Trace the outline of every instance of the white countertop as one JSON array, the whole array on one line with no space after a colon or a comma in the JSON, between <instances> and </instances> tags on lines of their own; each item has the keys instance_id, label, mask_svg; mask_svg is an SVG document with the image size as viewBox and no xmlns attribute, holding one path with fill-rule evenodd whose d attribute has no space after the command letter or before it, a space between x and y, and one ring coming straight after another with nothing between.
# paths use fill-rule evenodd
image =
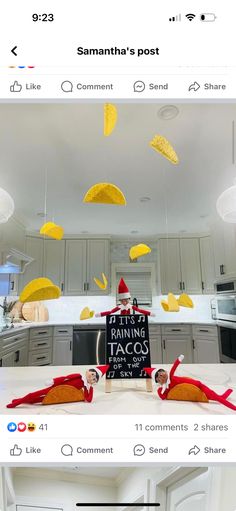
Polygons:
<instances>
[{"instance_id":1,"label":"white countertop","mask_svg":"<svg viewBox=\"0 0 236 511\"><path fill-rule=\"evenodd\" d=\"M229 414L236 414L235 412L215 402L202 403L163 401L157 396L156 389L151 393L145 392L145 381L135 380L117 380L112 383L113 391L109 394L105 393L104 379L94 388L94 401L90 403L83 402L49 406L35 405L22 405L13 409L7 409L6 406L12 399L21 397L28 393L45 387L46 381L54 377L69 374L73 372L85 373L85 367L68 366L60 367L47 366L43 367L0 368L0 413L9 415L36 414L66 414L70 415L125 414L175 414L179 415L190 414L222 415ZM183 364L178 369L178 375L183 375L199 379L218 393L223 393L227 388L232 388L233 392L229 399L236 405L236 364ZM164 369L170 370L171 365L163 365Z\"/></svg>"},{"instance_id":2,"label":"white countertop","mask_svg":"<svg viewBox=\"0 0 236 511\"><path fill-rule=\"evenodd\" d=\"M80 327L95 326L101 326L105 327L106 323L105 318L95 318L91 320L83 320L85 321L78 320L77 322L73 321L58 321L38 322L29 322L15 323L14 328L9 328L4 330L0 333L0 337L9 334L13 335L19 331L24 329L31 328L41 327L56 326L72 326L82 328ZM211 325L216 325L222 324L222 326L229 325L229 322L221 322L213 320L203 321L180 321L179 322L175 315L170 322L170 320L164 321L165 320L158 321L157 318L148 318L149 325L176 324L187 324L194 325L192 324ZM233 323L233 328L236 328L236 323Z\"/></svg>"}]
</instances>

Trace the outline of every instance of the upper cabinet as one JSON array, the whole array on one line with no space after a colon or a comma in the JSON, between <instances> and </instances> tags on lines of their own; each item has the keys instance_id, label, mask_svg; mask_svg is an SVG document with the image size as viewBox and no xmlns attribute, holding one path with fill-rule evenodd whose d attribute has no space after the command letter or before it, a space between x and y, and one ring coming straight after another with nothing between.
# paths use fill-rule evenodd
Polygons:
<instances>
[{"instance_id":1,"label":"upper cabinet","mask_svg":"<svg viewBox=\"0 0 236 511\"><path fill-rule=\"evenodd\" d=\"M47 239L49 240L43 240L43 272L44 276L52 280L54 284L60 288L62 293L64 292L64 277L65 255L65 240L53 240Z\"/></svg>"},{"instance_id":2,"label":"upper cabinet","mask_svg":"<svg viewBox=\"0 0 236 511\"><path fill-rule=\"evenodd\" d=\"M214 258L212 239L209 236L207 237L200 238L200 257L201 261L202 281L202 290L204 294L214 294L214 284L216 277L215 273Z\"/></svg>"},{"instance_id":3,"label":"upper cabinet","mask_svg":"<svg viewBox=\"0 0 236 511\"><path fill-rule=\"evenodd\" d=\"M214 252L215 272L217 279L231 278L235 278L236 274L236 226L233 224L226 223L219 219L217 223L212 227L213 247Z\"/></svg>"},{"instance_id":4,"label":"upper cabinet","mask_svg":"<svg viewBox=\"0 0 236 511\"><path fill-rule=\"evenodd\" d=\"M19 291L21 291L28 282L32 280L43 276L43 240L39 238L27 236L26 238L25 249L26 253L34 259L26 268L24 272L20 277L19 282Z\"/></svg>"},{"instance_id":5,"label":"upper cabinet","mask_svg":"<svg viewBox=\"0 0 236 511\"><path fill-rule=\"evenodd\" d=\"M65 278L65 295L81 295L85 294L90 295L108 294L109 290L108 288L105 292L98 288L94 281L94 277L101 279L101 275L102 271L109 279L109 241L102 239L92 239L88 240L67 240L66 243Z\"/></svg>"},{"instance_id":6,"label":"upper cabinet","mask_svg":"<svg viewBox=\"0 0 236 511\"><path fill-rule=\"evenodd\" d=\"M202 289L201 268L200 261L199 240L197 239L186 238L180 240L180 255L182 278L182 290L187 293L196 294L202 293Z\"/></svg>"},{"instance_id":7,"label":"upper cabinet","mask_svg":"<svg viewBox=\"0 0 236 511\"><path fill-rule=\"evenodd\" d=\"M199 238L185 238L181 239L173 238L159 240L160 252L161 291L164 295L170 292L177 294L183 291L192 294L201 294L204 286L202 283L203 281L201 270L200 249ZM205 261L201 262L204 269L204 278L207 283L205 292L211 292L209 282L212 279L208 275L207 257ZM210 270L210 275L213 273Z\"/></svg>"}]
</instances>

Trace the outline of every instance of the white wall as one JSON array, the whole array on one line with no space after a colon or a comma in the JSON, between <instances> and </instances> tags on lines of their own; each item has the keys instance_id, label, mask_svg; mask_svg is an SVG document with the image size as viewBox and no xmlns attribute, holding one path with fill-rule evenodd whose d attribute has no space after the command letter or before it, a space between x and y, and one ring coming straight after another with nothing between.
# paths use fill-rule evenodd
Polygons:
<instances>
[{"instance_id":1,"label":"white wall","mask_svg":"<svg viewBox=\"0 0 236 511\"><path fill-rule=\"evenodd\" d=\"M74 482L63 480L62 481L60 472L50 472L45 469L43 478L39 473L38 477L29 477L16 475L14 478L14 485L16 496L16 501L21 504L26 503L38 505L59 505L64 506L64 511L77 511L75 504L79 501L89 502L87 501L95 502L102 501L107 502L115 500L116 496L116 492L115 487L95 484L95 479L92 478L88 485L84 482ZM89 511L94 511L94 508L85 508ZM105 508L109 511L114 511L114 508Z\"/></svg>"},{"instance_id":2,"label":"white wall","mask_svg":"<svg viewBox=\"0 0 236 511\"><path fill-rule=\"evenodd\" d=\"M221 478L221 484L220 499L219 510L226 511L235 511L236 509L236 467L228 467L224 466L226 467L222 467Z\"/></svg>"}]
</instances>

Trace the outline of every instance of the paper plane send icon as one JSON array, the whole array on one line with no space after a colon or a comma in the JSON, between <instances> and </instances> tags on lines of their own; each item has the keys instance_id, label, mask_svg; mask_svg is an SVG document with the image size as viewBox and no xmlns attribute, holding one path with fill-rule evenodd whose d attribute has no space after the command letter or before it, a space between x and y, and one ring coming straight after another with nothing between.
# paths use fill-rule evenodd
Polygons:
<instances>
[{"instance_id":1,"label":"paper plane send icon","mask_svg":"<svg viewBox=\"0 0 236 511\"><path fill-rule=\"evenodd\" d=\"M190 85L188 90L190 91L192 90L196 92L198 89L199 91L200 85L199 83L195 81L195 82Z\"/></svg>"}]
</instances>

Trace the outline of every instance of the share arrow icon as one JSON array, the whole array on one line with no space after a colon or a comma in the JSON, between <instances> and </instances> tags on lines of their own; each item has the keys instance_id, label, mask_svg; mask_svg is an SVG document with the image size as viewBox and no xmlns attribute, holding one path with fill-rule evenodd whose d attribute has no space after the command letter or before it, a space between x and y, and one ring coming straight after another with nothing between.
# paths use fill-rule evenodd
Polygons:
<instances>
[{"instance_id":1,"label":"share arrow icon","mask_svg":"<svg viewBox=\"0 0 236 511\"><path fill-rule=\"evenodd\" d=\"M15 46L11 49L11 53L15 56L17 56L16 50L17 48L17 46Z\"/></svg>"}]
</instances>

